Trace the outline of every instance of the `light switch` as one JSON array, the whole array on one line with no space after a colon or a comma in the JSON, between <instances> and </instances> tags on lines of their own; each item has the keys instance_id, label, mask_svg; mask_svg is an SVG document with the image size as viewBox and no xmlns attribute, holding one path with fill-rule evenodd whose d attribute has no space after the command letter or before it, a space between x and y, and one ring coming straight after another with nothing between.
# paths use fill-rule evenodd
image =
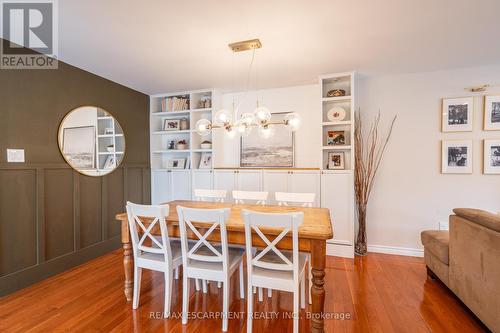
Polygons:
<instances>
[{"instance_id":1,"label":"light switch","mask_svg":"<svg viewBox=\"0 0 500 333\"><path fill-rule=\"evenodd\" d=\"M25 156L24 149L7 149L7 162L25 163Z\"/></svg>"}]
</instances>

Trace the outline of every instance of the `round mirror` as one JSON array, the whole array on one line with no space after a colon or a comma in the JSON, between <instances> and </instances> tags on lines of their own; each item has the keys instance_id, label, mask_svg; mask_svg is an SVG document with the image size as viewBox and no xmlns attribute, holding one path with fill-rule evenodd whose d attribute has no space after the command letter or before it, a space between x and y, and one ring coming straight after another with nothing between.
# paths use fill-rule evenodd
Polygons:
<instances>
[{"instance_id":1,"label":"round mirror","mask_svg":"<svg viewBox=\"0 0 500 333\"><path fill-rule=\"evenodd\" d=\"M94 106L83 106L75 109L69 112L64 118L59 128L58 137L58 142L61 153L68 164L77 171L85 175L92 176L100 176L108 174L118 167L123 160L125 152L125 138L122 128L118 122L111 114L106 111Z\"/></svg>"}]
</instances>

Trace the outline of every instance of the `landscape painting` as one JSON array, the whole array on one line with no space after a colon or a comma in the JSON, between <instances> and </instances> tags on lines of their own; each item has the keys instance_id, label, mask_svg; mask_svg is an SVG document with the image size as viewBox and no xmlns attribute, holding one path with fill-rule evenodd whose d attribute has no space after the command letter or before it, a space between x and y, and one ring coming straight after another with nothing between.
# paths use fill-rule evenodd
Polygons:
<instances>
[{"instance_id":1,"label":"landscape painting","mask_svg":"<svg viewBox=\"0 0 500 333\"><path fill-rule=\"evenodd\" d=\"M257 128L253 130L248 137L242 136L241 141L240 167L294 167L294 139L293 132L287 130L285 126L281 125L273 125L275 132L271 137L267 138L260 137ZM276 113L272 115L271 121L282 121L287 113Z\"/></svg>"},{"instance_id":2,"label":"landscape painting","mask_svg":"<svg viewBox=\"0 0 500 333\"><path fill-rule=\"evenodd\" d=\"M85 126L83 127L76 127L64 128L63 135L63 153L66 159L71 166L76 169L90 169L95 168L95 126Z\"/></svg>"}]
</instances>

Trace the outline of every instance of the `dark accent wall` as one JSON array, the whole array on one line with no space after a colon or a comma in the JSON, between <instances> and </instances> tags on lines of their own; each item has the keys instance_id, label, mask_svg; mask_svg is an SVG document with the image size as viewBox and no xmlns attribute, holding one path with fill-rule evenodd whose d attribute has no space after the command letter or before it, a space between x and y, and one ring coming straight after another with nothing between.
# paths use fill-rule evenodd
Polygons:
<instances>
[{"instance_id":1,"label":"dark accent wall","mask_svg":"<svg viewBox=\"0 0 500 333\"><path fill-rule=\"evenodd\" d=\"M120 247L120 224L113 218L116 213L124 211L124 203L128 200L141 203L150 203L149 140L149 96L64 63L60 62L57 70L0 70L0 296L7 294ZM126 139L126 152L123 164L112 173L103 177L90 177L79 174L66 164L60 153L57 142L57 133L59 125L66 113L75 108L84 105L97 106L111 113L121 123ZM25 148L26 163L6 163L6 148Z\"/></svg>"}]
</instances>

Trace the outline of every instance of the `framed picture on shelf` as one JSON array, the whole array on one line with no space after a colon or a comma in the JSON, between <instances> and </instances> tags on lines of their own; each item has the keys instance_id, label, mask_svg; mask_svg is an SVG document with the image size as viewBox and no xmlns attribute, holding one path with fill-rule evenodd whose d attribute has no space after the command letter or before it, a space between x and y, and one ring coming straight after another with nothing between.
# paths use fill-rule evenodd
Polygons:
<instances>
[{"instance_id":1,"label":"framed picture on shelf","mask_svg":"<svg viewBox=\"0 0 500 333\"><path fill-rule=\"evenodd\" d=\"M454 141L442 141L442 174L471 174L473 170L472 163L472 140L458 140Z\"/></svg>"},{"instance_id":2,"label":"framed picture on shelf","mask_svg":"<svg viewBox=\"0 0 500 333\"><path fill-rule=\"evenodd\" d=\"M327 145L345 145L346 143L345 135L345 131L327 131Z\"/></svg>"},{"instance_id":3,"label":"framed picture on shelf","mask_svg":"<svg viewBox=\"0 0 500 333\"><path fill-rule=\"evenodd\" d=\"M210 169L212 166L212 154L208 153L202 153L201 156L199 165L199 169Z\"/></svg>"},{"instance_id":4,"label":"framed picture on shelf","mask_svg":"<svg viewBox=\"0 0 500 333\"><path fill-rule=\"evenodd\" d=\"M163 129L165 131L179 131L180 129L180 119L166 119L164 120Z\"/></svg>"},{"instance_id":5,"label":"framed picture on shelf","mask_svg":"<svg viewBox=\"0 0 500 333\"><path fill-rule=\"evenodd\" d=\"M473 130L473 113L474 105L473 97L467 97L463 98L457 98L443 99L442 106L442 132L465 132Z\"/></svg>"},{"instance_id":6,"label":"framed picture on shelf","mask_svg":"<svg viewBox=\"0 0 500 333\"><path fill-rule=\"evenodd\" d=\"M166 168L169 169L184 169L185 167L186 159L184 158L178 158L176 159L171 159L167 160Z\"/></svg>"},{"instance_id":7,"label":"framed picture on shelf","mask_svg":"<svg viewBox=\"0 0 500 333\"><path fill-rule=\"evenodd\" d=\"M104 164L103 169L110 169L114 168L115 164L115 156L113 155L109 155L106 160Z\"/></svg>"},{"instance_id":8,"label":"framed picture on shelf","mask_svg":"<svg viewBox=\"0 0 500 333\"><path fill-rule=\"evenodd\" d=\"M500 174L500 139L498 140L484 140L484 171L483 169L484 174Z\"/></svg>"},{"instance_id":9,"label":"framed picture on shelf","mask_svg":"<svg viewBox=\"0 0 500 333\"><path fill-rule=\"evenodd\" d=\"M500 130L500 94L495 96L485 96L484 117L484 130L487 131L496 130Z\"/></svg>"},{"instance_id":10,"label":"framed picture on shelf","mask_svg":"<svg viewBox=\"0 0 500 333\"><path fill-rule=\"evenodd\" d=\"M344 170L345 168L345 156L344 152L329 152L328 155L328 163L327 168L330 170Z\"/></svg>"}]
</instances>

